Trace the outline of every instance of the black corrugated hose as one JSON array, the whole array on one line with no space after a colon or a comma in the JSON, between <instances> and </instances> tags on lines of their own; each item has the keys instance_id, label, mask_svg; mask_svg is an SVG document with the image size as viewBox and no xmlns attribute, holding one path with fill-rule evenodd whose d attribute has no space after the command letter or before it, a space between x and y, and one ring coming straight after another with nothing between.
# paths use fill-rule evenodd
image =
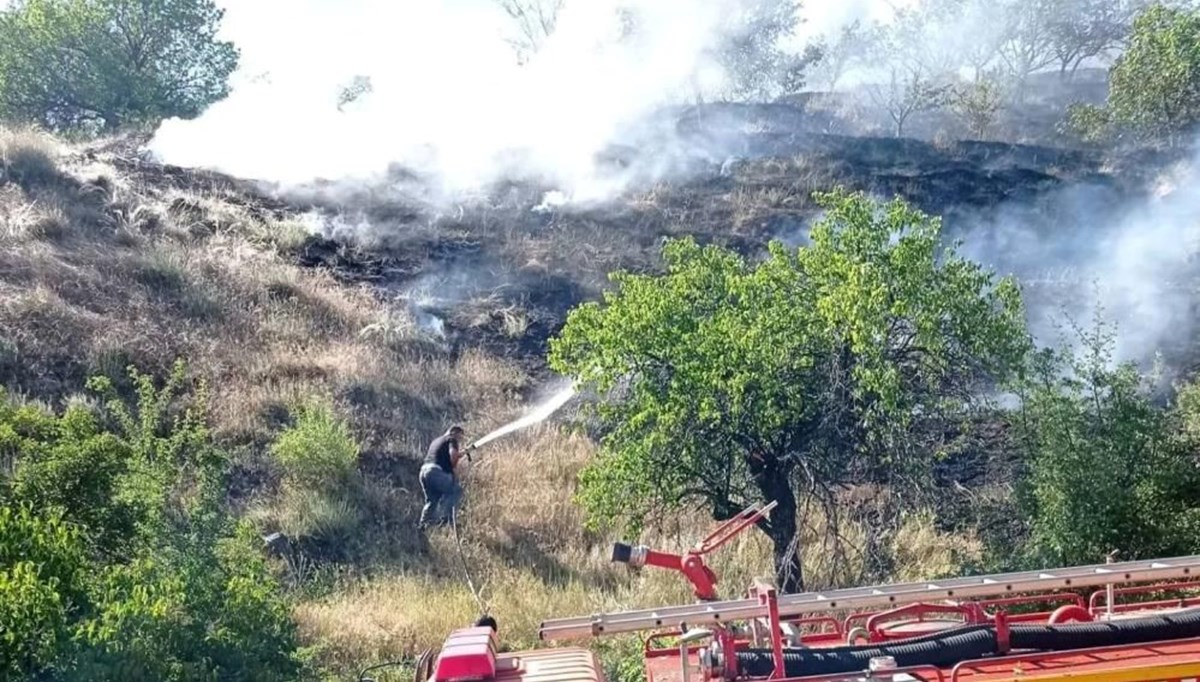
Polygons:
<instances>
[{"instance_id":1,"label":"black corrugated hose","mask_svg":"<svg viewBox=\"0 0 1200 682\"><path fill-rule=\"evenodd\" d=\"M890 656L902 667L929 665L948 668L962 661L988 657L999 654L995 628L989 624L958 628L944 633L908 639L896 644L834 647L823 649L786 649L784 653L785 672L788 677L859 672L867 670L870 658ZM1127 645L1200 636L1200 608L1173 614L1101 623L1080 623L1044 626L1017 625L1010 628L1010 646L1013 651L1053 652L1096 647ZM772 673L774 666L772 652L768 649L752 649L737 652L739 675L764 678Z\"/></svg>"}]
</instances>

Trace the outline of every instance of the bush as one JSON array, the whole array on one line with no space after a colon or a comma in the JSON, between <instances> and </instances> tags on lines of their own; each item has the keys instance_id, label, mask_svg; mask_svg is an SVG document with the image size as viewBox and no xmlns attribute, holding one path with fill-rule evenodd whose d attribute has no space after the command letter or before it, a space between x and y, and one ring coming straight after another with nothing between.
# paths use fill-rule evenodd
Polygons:
<instances>
[{"instance_id":1,"label":"bush","mask_svg":"<svg viewBox=\"0 0 1200 682\"><path fill-rule=\"evenodd\" d=\"M1144 378L1132 364L1110 367L1111 337L1099 331L1084 336L1086 352L1064 360L1049 351L1041 356L1033 382L1026 388L1019 431L1030 458L1030 472L1022 496L1031 526L1029 559L1038 564L1080 564L1101 562L1110 551L1120 550L1123 559L1191 554L1200 546L1200 474L1194 454L1196 443L1181 427L1181 412L1158 410L1144 386Z\"/></svg>"},{"instance_id":2,"label":"bush","mask_svg":"<svg viewBox=\"0 0 1200 682\"><path fill-rule=\"evenodd\" d=\"M1106 108L1088 104L1073 104L1068 109L1065 125L1066 131L1087 143L1097 143L1107 141L1113 133L1113 122L1111 112Z\"/></svg>"},{"instance_id":3,"label":"bush","mask_svg":"<svg viewBox=\"0 0 1200 682\"><path fill-rule=\"evenodd\" d=\"M1 506L0 511L0 634L0 650L0 675L7 679L27 678L39 672L53 669L59 660L68 657L71 644L70 619L87 605L82 585L87 564L79 535L54 511L39 515L27 506Z\"/></svg>"},{"instance_id":4,"label":"bush","mask_svg":"<svg viewBox=\"0 0 1200 682\"><path fill-rule=\"evenodd\" d=\"M356 467L359 454L359 446L352 436L348 426L343 420L337 418L329 406L316 403L309 403L298 410L296 422L282 433L272 447L271 452L284 468L287 479L297 486L320 489L333 484L345 483Z\"/></svg>"},{"instance_id":5,"label":"bush","mask_svg":"<svg viewBox=\"0 0 1200 682\"><path fill-rule=\"evenodd\" d=\"M82 408L74 407L61 418L43 417L56 427L53 438L21 438L14 442L19 459L10 484L10 495L13 500L28 503L38 508L55 508L64 510L71 519L87 531L87 539L96 553L120 557L128 551L136 533L137 511L134 504L119 493L122 477L126 474L131 452L121 440L111 433L102 433L95 417Z\"/></svg>"},{"instance_id":6,"label":"bush","mask_svg":"<svg viewBox=\"0 0 1200 682\"><path fill-rule=\"evenodd\" d=\"M296 658L297 636L279 587L271 577L261 557L255 554L252 536L243 531L231 538L188 548L187 542L160 557L143 557L131 563L112 567L98 582L96 605L98 616L81 628L86 647L77 666L79 679L164 680L198 679L247 680L293 680L300 666Z\"/></svg>"},{"instance_id":7,"label":"bush","mask_svg":"<svg viewBox=\"0 0 1200 682\"><path fill-rule=\"evenodd\" d=\"M633 636L620 637L598 640L596 652L601 664L605 679L611 682L642 682L646 679L643 655L643 643L639 637Z\"/></svg>"},{"instance_id":8,"label":"bush","mask_svg":"<svg viewBox=\"0 0 1200 682\"><path fill-rule=\"evenodd\" d=\"M89 383L109 399L99 414L74 406L61 415L0 401L0 448L15 457L14 473L0 493L0 632L20 633L20 637L0 637L0 671L17 676L77 680L294 680L302 667L290 610L248 527L235 525L223 504L226 460L212 444L205 423L205 390L184 390L184 366L179 364L161 389L148 376L129 370L136 401L128 405L107 378Z\"/></svg>"}]
</instances>

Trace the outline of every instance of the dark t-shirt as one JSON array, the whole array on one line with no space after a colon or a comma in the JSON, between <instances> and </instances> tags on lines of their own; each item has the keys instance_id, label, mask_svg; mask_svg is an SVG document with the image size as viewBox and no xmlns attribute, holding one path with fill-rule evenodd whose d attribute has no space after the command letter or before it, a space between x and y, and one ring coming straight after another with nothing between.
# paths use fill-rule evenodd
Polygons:
<instances>
[{"instance_id":1,"label":"dark t-shirt","mask_svg":"<svg viewBox=\"0 0 1200 682\"><path fill-rule=\"evenodd\" d=\"M451 463L450 452L451 445L458 445L456 437L449 435L444 435L431 442L423 463L430 464L436 464L447 473L453 473L453 468Z\"/></svg>"}]
</instances>

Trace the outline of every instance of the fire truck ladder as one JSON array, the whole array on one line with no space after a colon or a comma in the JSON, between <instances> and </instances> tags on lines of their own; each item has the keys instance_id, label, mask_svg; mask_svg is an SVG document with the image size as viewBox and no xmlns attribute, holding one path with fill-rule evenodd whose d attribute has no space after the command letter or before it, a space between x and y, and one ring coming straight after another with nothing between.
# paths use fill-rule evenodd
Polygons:
<instances>
[{"instance_id":1,"label":"fire truck ladder","mask_svg":"<svg viewBox=\"0 0 1200 682\"><path fill-rule=\"evenodd\" d=\"M908 583L783 595L778 598L779 616L786 617L904 604L928 600L999 596L1007 594L1177 579L1200 575L1200 554L1178 558L1101 564L1058 569L977 576L926 582ZM684 624L688 627L765 617L768 609L756 599L749 598L548 620L541 624L539 635L542 640L571 639L676 627Z\"/></svg>"}]
</instances>

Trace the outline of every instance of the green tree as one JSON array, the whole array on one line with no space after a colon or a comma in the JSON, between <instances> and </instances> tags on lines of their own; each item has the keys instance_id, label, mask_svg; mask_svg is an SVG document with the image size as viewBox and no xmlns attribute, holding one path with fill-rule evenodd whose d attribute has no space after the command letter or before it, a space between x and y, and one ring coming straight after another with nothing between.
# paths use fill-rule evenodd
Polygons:
<instances>
[{"instance_id":1,"label":"green tree","mask_svg":"<svg viewBox=\"0 0 1200 682\"><path fill-rule=\"evenodd\" d=\"M795 92L802 86L804 71L821 56L815 48L796 55L785 49L780 43L794 33L799 24L801 4L798 0L742 0L732 7L718 39L713 44L710 57L725 71L727 86L723 95L734 100L767 99L782 92Z\"/></svg>"},{"instance_id":2,"label":"green tree","mask_svg":"<svg viewBox=\"0 0 1200 682\"><path fill-rule=\"evenodd\" d=\"M1160 410L1147 389L1148 379L1132 363L1114 365L1111 356L1112 335L1100 327L1081 335L1082 352L1068 355L1051 351L1040 353L1026 386L1018 429L1029 458L1030 473L1022 497L1031 524L1030 560L1039 565L1096 563L1114 549L1127 559L1193 553L1200 544L1200 473L1195 455L1197 441L1187 428L1196 407L1196 387L1186 388L1176 409Z\"/></svg>"},{"instance_id":3,"label":"green tree","mask_svg":"<svg viewBox=\"0 0 1200 682\"><path fill-rule=\"evenodd\" d=\"M1126 125L1143 134L1166 136L1189 131L1200 119L1200 11L1168 8L1157 4L1139 16L1135 23L1129 49L1120 57L1112 69L1110 103L1117 124Z\"/></svg>"},{"instance_id":4,"label":"green tree","mask_svg":"<svg viewBox=\"0 0 1200 682\"><path fill-rule=\"evenodd\" d=\"M151 122L170 117L192 118L228 93L228 78L238 65L239 52L231 43L215 38L224 12L211 0L15 0L0 16L0 116L35 123L57 130L82 128L112 130L124 124Z\"/></svg>"},{"instance_id":5,"label":"green tree","mask_svg":"<svg viewBox=\"0 0 1200 682\"><path fill-rule=\"evenodd\" d=\"M930 432L932 422L962 416L982 382L1004 378L1020 364L1028 346L1019 294L1012 281L1002 280L939 246L940 224L898 200L880 206L861 194L838 192L816 196L827 215L812 228L811 244L794 251L774 242L765 260L753 263L721 247L698 245L690 239L672 241L665 247L666 273L660 275L614 274L615 290L572 311L560 336L551 342L550 364L603 395L595 413L604 429L601 454L581 475L579 496L593 520L621 519L634 531L653 514L691 504L706 505L716 520L728 517L754 498L779 503L769 520L759 525L773 543L777 577L782 589L797 590L803 585L797 550L797 495L828 495L839 484L869 476L902 478L927 476L929 448L915 434Z\"/></svg>"},{"instance_id":6,"label":"green tree","mask_svg":"<svg viewBox=\"0 0 1200 682\"><path fill-rule=\"evenodd\" d=\"M1134 22L1128 49L1118 59L1110 71L1109 101L1107 107L1076 106L1070 113L1069 123L1086 139L1097 140L1127 133L1138 139L1158 139L1174 142L1189 134L1200 121L1200 10L1168 7L1162 4L1156 4L1140 14Z\"/></svg>"}]
</instances>

